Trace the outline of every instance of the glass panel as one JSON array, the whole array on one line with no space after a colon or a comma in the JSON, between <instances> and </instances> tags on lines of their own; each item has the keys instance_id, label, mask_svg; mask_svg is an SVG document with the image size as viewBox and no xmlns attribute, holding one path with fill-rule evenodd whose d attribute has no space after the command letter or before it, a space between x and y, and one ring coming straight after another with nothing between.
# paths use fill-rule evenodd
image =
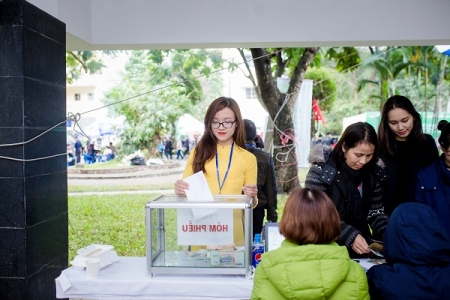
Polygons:
<instances>
[{"instance_id":1,"label":"glass panel","mask_svg":"<svg viewBox=\"0 0 450 300\"><path fill-rule=\"evenodd\" d=\"M164 224L163 228L154 229L158 224L153 222L154 214L158 209L152 209L152 247L158 248L154 236L159 232L165 235L161 240L165 240L165 251L160 253L153 261L152 267L202 268L245 268L244 231L244 218L242 209L219 209L213 212L206 209L206 214L196 220L191 208L164 208ZM151 252L157 254L157 250Z\"/></svg>"},{"instance_id":2,"label":"glass panel","mask_svg":"<svg viewBox=\"0 0 450 300\"><path fill-rule=\"evenodd\" d=\"M217 203L243 203L248 202L252 200L251 197L249 197L245 195L214 195L214 202ZM149 203L150 207L152 207L152 202L165 203L209 203L206 201L190 201L185 197L177 196L165 195L155 199Z\"/></svg>"}]
</instances>

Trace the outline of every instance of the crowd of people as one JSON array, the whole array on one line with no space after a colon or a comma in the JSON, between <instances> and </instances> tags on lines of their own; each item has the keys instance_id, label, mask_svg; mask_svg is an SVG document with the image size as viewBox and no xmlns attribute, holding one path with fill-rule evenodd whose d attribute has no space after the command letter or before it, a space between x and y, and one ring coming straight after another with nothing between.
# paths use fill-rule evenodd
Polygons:
<instances>
[{"instance_id":1,"label":"crowd of people","mask_svg":"<svg viewBox=\"0 0 450 300\"><path fill-rule=\"evenodd\" d=\"M180 136L176 141L175 147L171 137L165 137L158 146L157 149L161 159L165 158L169 160L169 159L173 159L173 155L177 154L176 155L176 159L184 159L196 145L198 139L197 135L194 135L194 139L192 142L188 136L184 137L185 136Z\"/></svg>"},{"instance_id":2,"label":"crowd of people","mask_svg":"<svg viewBox=\"0 0 450 300\"><path fill-rule=\"evenodd\" d=\"M68 166L74 165L78 163L92 164L93 163L110 161L116 157L116 148L112 142L104 147L103 152L95 146L95 142L89 140L86 142L86 146L85 148L78 137L77 137L73 146L69 143L67 146Z\"/></svg>"},{"instance_id":3,"label":"crowd of people","mask_svg":"<svg viewBox=\"0 0 450 300\"><path fill-rule=\"evenodd\" d=\"M279 226L280 232L285 238L280 248L265 253L255 271L252 299L447 299L450 291L450 153L450 123L443 119L437 127L441 132L438 142L442 153L440 157L434 138L423 132L420 115L407 97L396 95L386 100L377 133L370 123L359 122L349 125L338 140L329 135L320 142L315 142L309 158L311 166L306 178L305 188L292 191L287 200ZM202 170L213 194L245 194L255 199L253 233L261 233L264 217L270 222L277 222L277 187L272 156L258 147L255 126L251 120L243 120L236 100L220 96L210 104L204 119L205 133L188 159L183 179ZM371 267L367 273L355 260L372 256L371 245L375 242L383 244L384 264ZM237 246L243 243L242 216L234 215L234 238ZM177 195L184 196L189 184L182 180L176 180L174 190Z\"/></svg>"}]
</instances>

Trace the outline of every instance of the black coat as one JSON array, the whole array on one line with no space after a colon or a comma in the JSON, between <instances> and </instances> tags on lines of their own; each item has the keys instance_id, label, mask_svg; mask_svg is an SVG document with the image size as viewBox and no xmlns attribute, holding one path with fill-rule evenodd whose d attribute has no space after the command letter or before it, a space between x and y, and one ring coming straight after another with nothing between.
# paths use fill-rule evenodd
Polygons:
<instances>
[{"instance_id":1,"label":"black coat","mask_svg":"<svg viewBox=\"0 0 450 300\"><path fill-rule=\"evenodd\" d=\"M394 209L401 203L414 201L415 186L416 178L419 169L430 165L437 160L439 156L435 141L432 136L425 134L426 143L400 142L396 141L396 147L393 155L386 153L381 153L380 157L385 164L388 177L385 184L385 191L383 195L383 203L386 215L391 215Z\"/></svg>"},{"instance_id":2,"label":"black coat","mask_svg":"<svg viewBox=\"0 0 450 300\"><path fill-rule=\"evenodd\" d=\"M257 190L258 204L256 208L263 208L267 210L267 220L274 222L277 222L278 218L277 211L277 189L276 178L272 156L268 153L260 149L256 148L252 146L246 146L247 150L255 155L257 162L258 173L257 174Z\"/></svg>"},{"instance_id":3,"label":"black coat","mask_svg":"<svg viewBox=\"0 0 450 300\"><path fill-rule=\"evenodd\" d=\"M173 149L173 145L171 140L167 140L165 143L164 149L166 153L171 153Z\"/></svg>"},{"instance_id":4,"label":"black coat","mask_svg":"<svg viewBox=\"0 0 450 300\"><path fill-rule=\"evenodd\" d=\"M351 250L351 245L358 234L360 234L371 244L371 234L369 230L369 224L372 229L373 236L377 239L382 239L389 218L384 214L384 210L382 204L383 182L386 180L387 176L382 167L381 161L371 169L367 170L367 174L362 181L363 191L361 198L362 202L358 200L353 196L357 191L355 186L354 191L349 192L348 187L349 176L339 167L331 156L324 162L324 158L314 161L310 154L310 161L312 165L306 177L305 186L311 188L316 188L325 191L330 198L335 204L341 219L341 233L338 240L339 244L345 245Z\"/></svg>"}]
</instances>

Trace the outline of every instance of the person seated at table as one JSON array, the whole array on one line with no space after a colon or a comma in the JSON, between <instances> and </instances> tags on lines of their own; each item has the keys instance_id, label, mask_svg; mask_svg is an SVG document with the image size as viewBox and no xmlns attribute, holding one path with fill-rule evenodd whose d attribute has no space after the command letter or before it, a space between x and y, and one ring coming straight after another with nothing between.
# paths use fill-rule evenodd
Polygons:
<instances>
[{"instance_id":1,"label":"person seated at table","mask_svg":"<svg viewBox=\"0 0 450 300\"><path fill-rule=\"evenodd\" d=\"M280 248L264 253L255 271L254 283L251 300L274 299L369 299L367 279L363 269L357 262L350 259L345 246L340 246L335 242L341 231L341 225L338 211L328 196L321 190L309 188L303 188L292 191L285 205L284 210L279 226L280 233L285 237Z\"/></svg>"},{"instance_id":2,"label":"person seated at table","mask_svg":"<svg viewBox=\"0 0 450 300\"><path fill-rule=\"evenodd\" d=\"M366 257L372 254L369 246L375 240L382 240L388 221L388 216L384 214L384 209L382 201L382 196L384 192L384 183L387 177L383 162L378 159L378 142L376 132L372 125L366 122L357 122L348 126L333 149L329 146L317 145L313 148L309 156L309 160L312 164L305 179L305 186L319 189L326 192L335 205L339 213L341 221L341 232L337 243L347 246L349 253L352 258Z\"/></svg>"},{"instance_id":3,"label":"person seated at table","mask_svg":"<svg viewBox=\"0 0 450 300\"><path fill-rule=\"evenodd\" d=\"M111 148L109 147L111 146L106 146L101 159L102 162L105 162L110 160L113 159L113 153Z\"/></svg>"},{"instance_id":4,"label":"person seated at table","mask_svg":"<svg viewBox=\"0 0 450 300\"><path fill-rule=\"evenodd\" d=\"M72 146L71 144L67 144L67 166L71 166L75 165L76 161L76 157L73 155L73 151Z\"/></svg>"},{"instance_id":5,"label":"person seated at table","mask_svg":"<svg viewBox=\"0 0 450 300\"><path fill-rule=\"evenodd\" d=\"M403 203L396 208L391 216L385 234L383 251L386 264L373 266L367 272L371 299L448 299L450 294L450 239L446 233L439 218L429 206L419 203Z\"/></svg>"},{"instance_id":6,"label":"person seated at table","mask_svg":"<svg viewBox=\"0 0 450 300\"><path fill-rule=\"evenodd\" d=\"M96 153L94 146L95 145L91 143L88 147L87 152L84 156L85 163L89 164L91 163L95 163L96 161L96 157L95 153Z\"/></svg>"}]
</instances>

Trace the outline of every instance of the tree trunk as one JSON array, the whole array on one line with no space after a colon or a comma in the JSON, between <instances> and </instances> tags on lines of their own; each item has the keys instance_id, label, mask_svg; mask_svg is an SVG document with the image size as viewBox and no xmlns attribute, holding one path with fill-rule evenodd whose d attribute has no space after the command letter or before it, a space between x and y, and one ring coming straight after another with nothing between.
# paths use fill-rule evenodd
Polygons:
<instances>
[{"instance_id":1,"label":"tree trunk","mask_svg":"<svg viewBox=\"0 0 450 300\"><path fill-rule=\"evenodd\" d=\"M243 60L245 66L249 76L245 76L252 82L252 84L255 89L258 99L259 102L267 112L268 110L265 104L262 100L261 94L251 69L247 61L246 60L245 54L242 48L238 48L237 51L238 50ZM264 137L264 150L270 153L273 153L273 135L274 125L270 118L267 124L266 129L266 133Z\"/></svg>"},{"instance_id":2,"label":"tree trunk","mask_svg":"<svg viewBox=\"0 0 450 300\"><path fill-rule=\"evenodd\" d=\"M284 94L279 91L277 87L276 80L272 74L271 58L265 48L252 48L251 52L254 59L255 71L261 98L266 107L271 119L274 120L274 149L273 153L276 172L278 191L289 193L291 190L300 186L298 178L298 164L296 159L295 142L295 134L293 121L294 109L300 87L305 75L306 70L312 61L319 48L306 48L301 58L294 71L290 81L288 92ZM278 63L282 63L281 59L277 59Z\"/></svg>"}]
</instances>

